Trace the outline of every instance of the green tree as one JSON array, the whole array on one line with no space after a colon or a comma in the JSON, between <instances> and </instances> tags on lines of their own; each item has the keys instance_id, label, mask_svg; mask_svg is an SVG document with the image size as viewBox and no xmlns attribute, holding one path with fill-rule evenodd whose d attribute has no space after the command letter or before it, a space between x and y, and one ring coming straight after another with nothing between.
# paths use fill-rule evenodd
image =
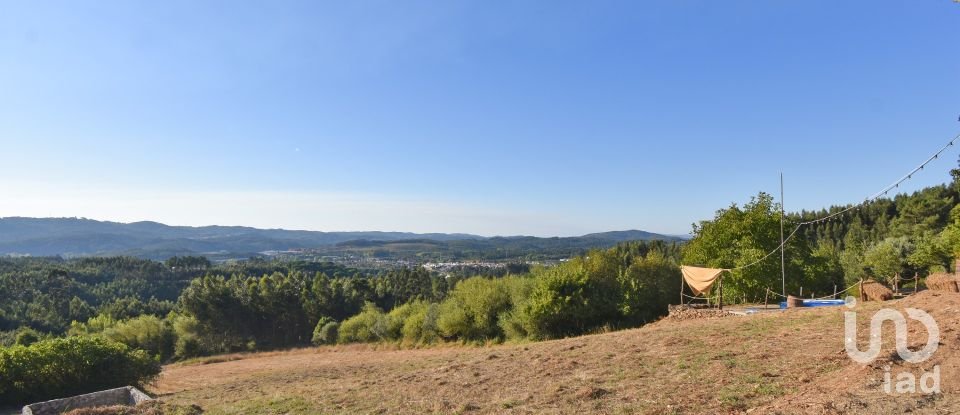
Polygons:
<instances>
[{"instance_id":1,"label":"green tree","mask_svg":"<svg viewBox=\"0 0 960 415\"><path fill-rule=\"evenodd\" d=\"M693 227L694 238L684 247L683 254L683 264L716 268L734 268L754 264L748 267L733 271L731 276L723 278L724 295L733 298L763 299L767 288L779 293L781 285L781 273L779 257L775 252L780 244L780 207L769 194L761 193L741 208L735 204L728 208L717 211L713 220L703 221ZM812 255L807 241L800 236L788 240L785 247L786 263L786 287L788 292L797 293L802 286L807 292L832 289L834 283L822 284L818 278L810 278L804 266ZM789 233L797 226L789 217L784 229Z\"/></svg>"},{"instance_id":2,"label":"green tree","mask_svg":"<svg viewBox=\"0 0 960 415\"><path fill-rule=\"evenodd\" d=\"M907 271L908 263L908 258L913 250L913 246L906 237L900 237L898 238L888 238L868 248L864 254L864 263L871 272L873 276L891 285L896 275L901 274Z\"/></svg>"}]
</instances>

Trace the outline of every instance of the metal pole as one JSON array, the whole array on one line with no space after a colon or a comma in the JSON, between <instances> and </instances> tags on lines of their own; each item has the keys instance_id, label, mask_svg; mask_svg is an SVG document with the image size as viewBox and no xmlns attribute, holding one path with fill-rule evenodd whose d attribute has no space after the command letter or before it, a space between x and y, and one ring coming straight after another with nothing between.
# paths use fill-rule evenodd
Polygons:
<instances>
[{"instance_id":1,"label":"metal pole","mask_svg":"<svg viewBox=\"0 0 960 415\"><path fill-rule=\"evenodd\" d=\"M784 214L785 210L784 205L784 196L783 175L781 171L780 176L781 204L780 226L781 246L781 262L782 284L782 295L786 298L785 281L785 262L784 229Z\"/></svg>"}]
</instances>

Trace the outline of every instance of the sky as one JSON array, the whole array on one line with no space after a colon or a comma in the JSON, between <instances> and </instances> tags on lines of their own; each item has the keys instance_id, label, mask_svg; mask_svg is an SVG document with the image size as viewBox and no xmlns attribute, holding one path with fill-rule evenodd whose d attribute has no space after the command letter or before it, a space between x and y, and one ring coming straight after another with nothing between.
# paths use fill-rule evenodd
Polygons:
<instances>
[{"instance_id":1,"label":"sky","mask_svg":"<svg viewBox=\"0 0 960 415\"><path fill-rule=\"evenodd\" d=\"M632 228L678 235L732 203L744 204L760 191L779 194L779 172L784 175L788 211L858 202L899 178L960 133L960 4L947 0L795 1L414 1L0 1L0 216L79 217L125 222L152 220L174 225L232 225L329 231L367 230L556 236ZM960 151L956 146L902 188L905 192L947 181Z\"/></svg>"}]
</instances>

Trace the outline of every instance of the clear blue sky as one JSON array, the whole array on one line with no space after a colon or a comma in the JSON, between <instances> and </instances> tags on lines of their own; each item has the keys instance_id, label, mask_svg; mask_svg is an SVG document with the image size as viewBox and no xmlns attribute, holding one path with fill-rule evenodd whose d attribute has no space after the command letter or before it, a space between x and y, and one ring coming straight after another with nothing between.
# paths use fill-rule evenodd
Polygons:
<instances>
[{"instance_id":1,"label":"clear blue sky","mask_svg":"<svg viewBox=\"0 0 960 415\"><path fill-rule=\"evenodd\" d=\"M321 230L388 230L555 235L633 228L668 233L688 233L692 222L711 217L715 210L763 191L777 192L779 170L786 174L788 210L859 201L898 178L960 131L960 5L949 0L853 1L429 1L219 1L0 1L0 216L79 216L119 221L150 220L186 225L227 224ZM953 150L907 188L945 182L958 153Z\"/></svg>"}]
</instances>

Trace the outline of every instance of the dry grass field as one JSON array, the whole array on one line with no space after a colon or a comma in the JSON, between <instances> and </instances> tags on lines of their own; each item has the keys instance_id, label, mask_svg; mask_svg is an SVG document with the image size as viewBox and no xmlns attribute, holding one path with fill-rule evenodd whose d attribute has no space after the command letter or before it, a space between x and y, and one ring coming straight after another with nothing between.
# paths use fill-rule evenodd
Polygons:
<instances>
[{"instance_id":1,"label":"dry grass field","mask_svg":"<svg viewBox=\"0 0 960 415\"><path fill-rule=\"evenodd\" d=\"M613 414L708 413L948 413L960 411L960 313L960 294L928 291L900 300L858 306L861 350L865 348L868 319L879 307L914 307L929 311L940 325L941 347L930 361L912 365L895 359L892 324L884 328L885 339L882 357L870 365L857 364L846 355L843 342L843 307L801 309L769 314L681 320L665 319L638 329L544 342L483 347L450 346L408 350L382 345L335 346L282 352L229 356L167 366L151 391L170 404L197 404L212 414L413 413L606 413ZM910 371L918 376L936 364L941 365L942 395L886 395L881 388L885 365L893 365L893 372ZM917 348L927 341L922 325L910 323L910 345Z\"/></svg>"}]
</instances>

